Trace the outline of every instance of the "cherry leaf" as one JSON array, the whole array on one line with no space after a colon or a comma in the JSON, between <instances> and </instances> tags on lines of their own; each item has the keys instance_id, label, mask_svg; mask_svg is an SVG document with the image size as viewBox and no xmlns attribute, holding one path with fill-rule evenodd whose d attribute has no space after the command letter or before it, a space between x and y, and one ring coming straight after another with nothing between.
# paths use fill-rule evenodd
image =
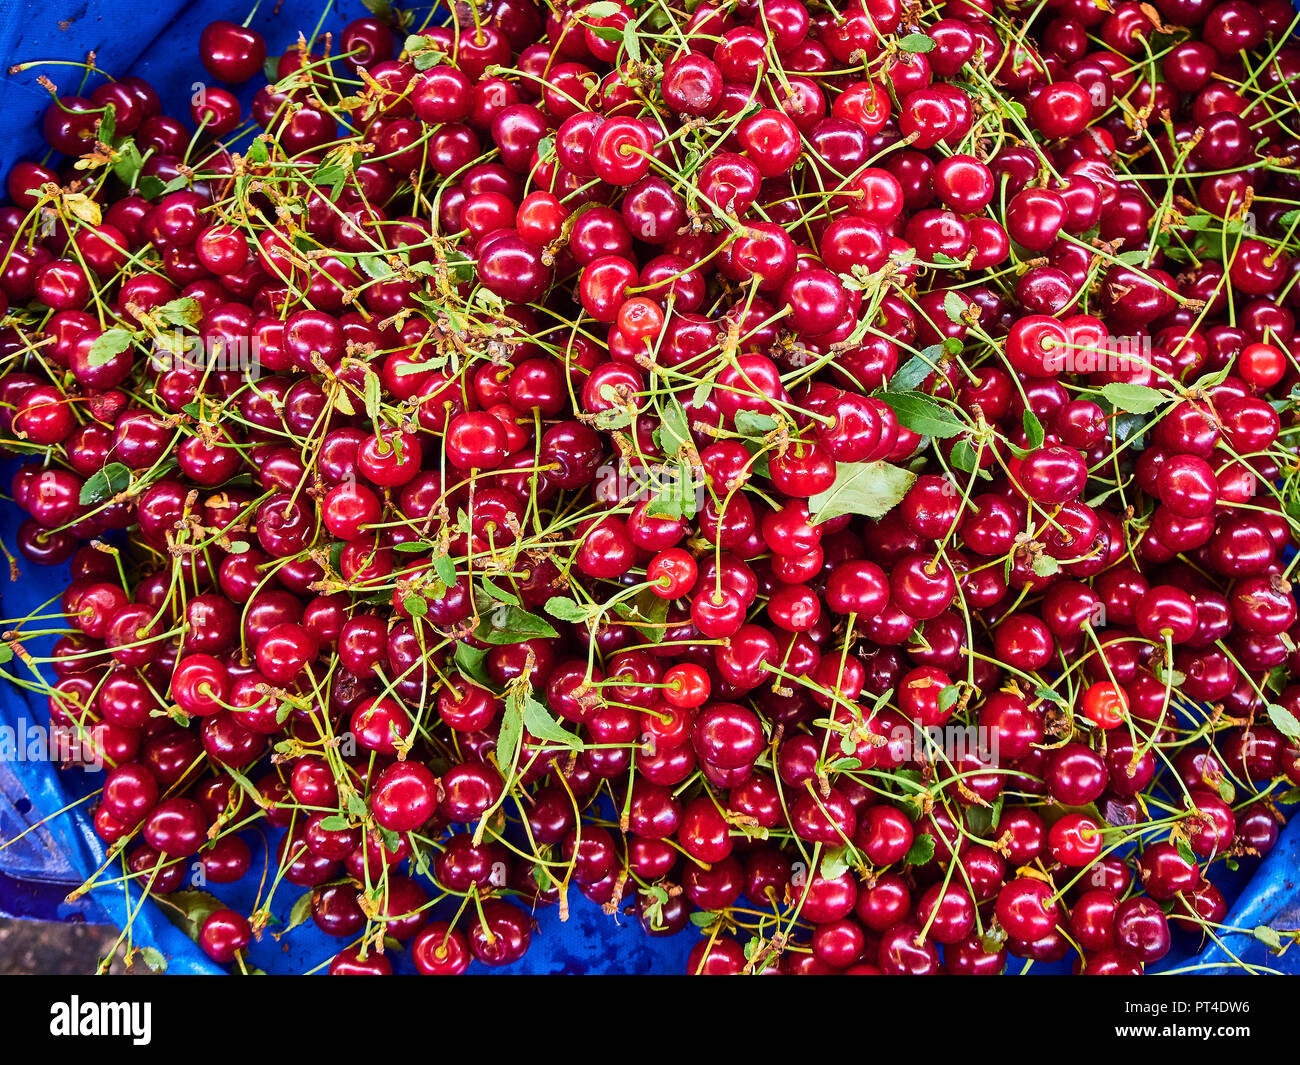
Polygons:
<instances>
[{"instance_id":1,"label":"cherry leaf","mask_svg":"<svg viewBox=\"0 0 1300 1065\"><path fill-rule=\"evenodd\" d=\"M1269 704L1268 709L1269 717L1275 727L1288 739L1296 743L1300 743L1300 722L1290 710L1278 704Z\"/></svg>"},{"instance_id":2,"label":"cherry leaf","mask_svg":"<svg viewBox=\"0 0 1300 1065\"><path fill-rule=\"evenodd\" d=\"M923 436L935 438L945 438L961 434L969 429L953 412L922 393L916 392L904 392L900 393L882 392L878 397L893 409L901 425Z\"/></svg>"},{"instance_id":3,"label":"cherry leaf","mask_svg":"<svg viewBox=\"0 0 1300 1065\"><path fill-rule=\"evenodd\" d=\"M93 506L106 502L127 489L131 482L131 470L122 463L110 463L87 478L80 489L79 502L84 506Z\"/></svg>"},{"instance_id":4,"label":"cherry leaf","mask_svg":"<svg viewBox=\"0 0 1300 1065\"><path fill-rule=\"evenodd\" d=\"M1142 415L1150 413L1166 402L1167 398L1163 393L1149 386L1131 384L1120 382L1111 382L1104 385L1101 390L1104 397L1117 409L1128 413Z\"/></svg>"},{"instance_id":5,"label":"cherry leaf","mask_svg":"<svg viewBox=\"0 0 1300 1065\"><path fill-rule=\"evenodd\" d=\"M810 523L815 524L846 514L859 514L875 519L880 518L900 502L916 478L915 473L882 461L857 463L838 463L835 480L829 488L809 498Z\"/></svg>"},{"instance_id":6,"label":"cherry leaf","mask_svg":"<svg viewBox=\"0 0 1300 1065\"><path fill-rule=\"evenodd\" d=\"M126 330L117 328L106 331L94 340L87 354L87 364L91 367L100 367L112 361L113 357L127 349L132 341L132 333Z\"/></svg>"},{"instance_id":7,"label":"cherry leaf","mask_svg":"<svg viewBox=\"0 0 1300 1065\"><path fill-rule=\"evenodd\" d=\"M530 695L524 701L522 714L523 724L528 733L537 739L547 742L561 744L574 750L581 750L584 744L577 736L563 728L553 716L549 709Z\"/></svg>"}]
</instances>

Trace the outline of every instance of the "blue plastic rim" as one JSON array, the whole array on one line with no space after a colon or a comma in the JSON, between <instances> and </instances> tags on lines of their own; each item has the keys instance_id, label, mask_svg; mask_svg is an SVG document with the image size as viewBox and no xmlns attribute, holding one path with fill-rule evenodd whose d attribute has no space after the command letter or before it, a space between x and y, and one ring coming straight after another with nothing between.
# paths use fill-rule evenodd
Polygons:
<instances>
[{"instance_id":1,"label":"blue plastic rim","mask_svg":"<svg viewBox=\"0 0 1300 1065\"><path fill-rule=\"evenodd\" d=\"M28 759L21 738L49 721L44 700L6 682L0 683L0 726L11 731L23 755L0 765L0 841L8 843L27 829L27 835L0 850L0 914L43 919L89 920L131 927L133 946L161 951L172 974L222 972L158 907L118 882L69 905L63 897L105 862L105 848L90 826L87 801L66 809L98 788L101 776L79 772L59 773L48 760ZM93 50L99 67L116 75L137 74L154 83L170 113L184 115L193 84L208 78L196 55L201 28L218 17L242 21L246 12L220 0L88 0L69 16L64 7L34 0L6 0L0 7L0 56L5 68L32 60L82 60ZM685 971L687 954L699 938L692 929L664 939L646 936L632 917L606 915L574 891L567 923L552 909L538 912L533 944L522 962L504 971L536 973L677 973ZM1300 928L1300 817L1286 826L1274 851L1263 861L1244 860L1239 874L1213 877L1233 903L1226 924L1247 929L1266 924L1279 929ZM8 76L0 84L0 174L17 161L43 154L38 122L50 98L35 80L43 72L65 93L76 91L81 71L55 65ZM250 951L250 964L268 972L291 973L323 968L341 944L318 932L310 921L277 938L302 890L285 885L271 905L278 920ZM271 55L281 54L322 19L320 0L265 0L251 23L265 35ZM0 618L28 617L67 584L67 566L45 570L22 561L19 581L0 584ZM1206 947L1177 932L1174 951L1156 968L1219 973L1229 958L1217 944ZM1275 957L1249 933L1225 936L1224 944L1240 961L1300 975L1300 949ZM251 912L260 878L257 857L253 872L240 883L214 892L238 911ZM324 25L335 30L367 11L357 0L334 3ZM0 536L10 546L23 516L12 504L0 504ZM276 840L251 831L246 837L262 862ZM6 488L16 463L0 466L0 489ZM1031 972L1062 972L1065 967L1034 965ZM397 971L414 971L399 954ZM496 972L475 962L471 972ZM1007 971L1018 972L1020 963L1012 958ZM43 643L32 641L29 649L39 654ZM22 672L16 660L4 668ZM245 104L255 89L245 87Z\"/></svg>"}]
</instances>

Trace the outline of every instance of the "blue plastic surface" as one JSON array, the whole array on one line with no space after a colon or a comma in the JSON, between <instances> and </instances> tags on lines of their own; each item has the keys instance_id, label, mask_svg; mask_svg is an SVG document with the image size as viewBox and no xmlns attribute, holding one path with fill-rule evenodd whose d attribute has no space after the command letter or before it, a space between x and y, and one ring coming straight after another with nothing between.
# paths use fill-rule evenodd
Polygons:
<instances>
[{"instance_id":1,"label":"blue plastic surface","mask_svg":"<svg viewBox=\"0 0 1300 1065\"><path fill-rule=\"evenodd\" d=\"M104 861L104 846L90 827L85 804L55 817L56 813L99 787L99 774L60 773L46 761L0 762L0 841L8 841L33 823L41 826L0 852L0 912L32 918L105 921L121 927L130 920L135 947L155 947L166 956L170 973L209 973L221 971L153 905L117 885L101 889L72 905L62 897ZM37 59L82 59L93 49L98 66L119 76L130 72L146 77L158 88L168 112L183 116L193 83L208 79L196 55L201 27L219 16L242 22L245 11L227 2L162 0L70 0L66 3L0 0L0 61L5 66ZM570 920L561 924L554 909L538 913L539 928L524 962L506 971L538 973L681 973L697 935L692 929L662 940L645 936L633 919L608 917L574 892ZM1264 923L1279 928L1300 928L1300 817L1285 828L1276 849L1261 863L1247 861L1225 890L1236 901L1226 923L1249 929ZM0 80L0 175L17 160L40 156L39 118L50 98L35 82L38 72L50 76L64 93L77 91L79 71L49 66ZM299 972L324 966L340 945L307 924L277 940L268 933L250 952L250 963L268 972ZM272 56L294 44L299 28L309 33L320 17L320 0L265 0L252 24L266 36ZM0 619L23 617L66 585L66 567L43 570L23 561L19 583L0 583ZM43 700L0 682L0 725L19 729L48 723ZM1277 959L1248 934L1225 939L1233 954L1250 963L1300 974L1300 949ZM1207 972L1229 960L1217 946L1196 954L1200 945L1181 936L1160 969L1193 967ZM259 877L253 874L238 885L215 892L237 909L250 911ZM336 30L365 11L358 1L335 3L325 25ZM11 546L21 517L11 505L0 504L0 536ZM301 890L283 885L272 909L283 923ZM0 490L6 489L14 463L0 467ZM259 833L247 834L256 854L266 849ZM48 642L33 641L29 649L38 654ZM1033 971L1061 971L1061 967L1034 966ZM471 971L494 972L476 964Z\"/></svg>"}]
</instances>

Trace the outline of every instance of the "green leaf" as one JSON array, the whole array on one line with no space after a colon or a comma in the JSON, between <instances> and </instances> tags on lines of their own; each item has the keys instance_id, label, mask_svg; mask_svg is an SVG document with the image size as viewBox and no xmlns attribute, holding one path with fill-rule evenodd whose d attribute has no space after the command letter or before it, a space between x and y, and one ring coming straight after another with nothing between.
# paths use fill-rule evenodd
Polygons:
<instances>
[{"instance_id":1,"label":"green leaf","mask_svg":"<svg viewBox=\"0 0 1300 1065\"><path fill-rule=\"evenodd\" d=\"M374 280L384 280L392 276L393 271L386 261L377 255L359 255L357 259L357 265L367 276Z\"/></svg>"},{"instance_id":2,"label":"green leaf","mask_svg":"<svg viewBox=\"0 0 1300 1065\"><path fill-rule=\"evenodd\" d=\"M105 107L104 113L99 121L96 137L99 141L107 145L112 145L116 134L115 117L115 107L110 104Z\"/></svg>"},{"instance_id":3,"label":"green leaf","mask_svg":"<svg viewBox=\"0 0 1300 1065\"><path fill-rule=\"evenodd\" d=\"M524 728L535 738L550 743L557 743L575 750L581 750L584 746L580 738L563 728L548 708L530 694L524 701L522 716Z\"/></svg>"},{"instance_id":4,"label":"green leaf","mask_svg":"<svg viewBox=\"0 0 1300 1065\"><path fill-rule=\"evenodd\" d=\"M630 19L623 27L622 35L623 49L626 56L632 62L640 62L642 56L637 23Z\"/></svg>"},{"instance_id":5,"label":"green leaf","mask_svg":"<svg viewBox=\"0 0 1300 1065\"><path fill-rule=\"evenodd\" d=\"M1061 567L1059 561L1055 558L1046 554L1042 554L1035 559L1032 565L1032 570L1035 575L1042 577L1049 577L1059 572Z\"/></svg>"},{"instance_id":6,"label":"green leaf","mask_svg":"<svg viewBox=\"0 0 1300 1065\"><path fill-rule=\"evenodd\" d=\"M901 425L923 436L935 438L945 438L961 434L969 428L950 410L922 393L915 392L892 393L883 391L878 397L893 409Z\"/></svg>"},{"instance_id":7,"label":"green leaf","mask_svg":"<svg viewBox=\"0 0 1300 1065\"><path fill-rule=\"evenodd\" d=\"M426 600L423 596L416 594L408 594L402 601L403 606L408 613L414 617L423 617L427 612L428 608L428 604Z\"/></svg>"},{"instance_id":8,"label":"green leaf","mask_svg":"<svg viewBox=\"0 0 1300 1065\"><path fill-rule=\"evenodd\" d=\"M1028 445L1028 450L1035 450L1043 444L1045 437L1045 432L1041 422L1033 410L1026 408L1023 414L1022 422Z\"/></svg>"},{"instance_id":9,"label":"green leaf","mask_svg":"<svg viewBox=\"0 0 1300 1065\"><path fill-rule=\"evenodd\" d=\"M578 623L587 621L589 616L588 611L571 598L560 596L553 596L546 601L545 608L547 613L560 620Z\"/></svg>"},{"instance_id":10,"label":"green leaf","mask_svg":"<svg viewBox=\"0 0 1300 1065\"><path fill-rule=\"evenodd\" d=\"M558 633L546 620L513 605L488 602L485 609L480 605L480 621L474 636L487 643L497 645L511 644L534 638L556 637Z\"/></svg>"},{"instance_id":11,"label":"green leaf","mask_svg":"<svg viewBox=\"0 0 1300 1065\"><path fill-rule=\"evenodd\" d=\"M935 851L935 838L926 832L915 837L912 844L904 858L904 865L924 865L933 858Z\"/></svg>"},{"instance_id":12,"label":"green leaf","mask_svg":"<svg viewBox=\"0 0 1300 1065\"><path fill-rule=\"evenodd\" d=\"M913 33L898 39L898 46L901 51L916 53L927 53L935 48L936 42L932 37L921 33Z\"/></svg>"},{"instance_id":13,"label":"green leaf","mask_svg":"<svg viewBox=\"0 0 1300 1065\"><path fill-rule=\"evenodd\" d=\"M517 607L521 605L519 598L512 592L507 590L489 578L481 577L481 586L495 602Z\"/></svg>"},{"instance_id":14,"label":"green leaf","mask_svg":"<svg viewBox=\"0 0 1300 1065\"><path fill-rule=\"evenodd\" d=\"M107 331L100 335L92 344L87 355L87 364L91 367L99 367L111 362L114 357L124 351L132 344L133 335L129 330L115 328Z\"/></svg>"},{"instance_id":15,"label":"green leaf","mask_svg":"<svg viewBox=\"0 0 1300 1065\"><path fill-rule=\"evenodd\" d=\"M1252 930L1255 938L1268 946L1275 951L1280 951L1282 947L1281 939L1277 931L1266 925L1259 925Z\"/></svg>"},{"instance_id":16,"label":"green leaf","mask_svg":"<svg viewBox=\"0 0 1300 1065\"><path fill-rule=\"evenodd\" d=\"M748 439L761 440L776 428L778 423L771 415L745 410L736 411L734 419L737 432Z\"/></svg>"},{"instance_id":17,"label":"green leaf","mask_svg":"<svg viewBox=\"0 0 1300 1065\"><path fill-rule=\"evenodd\" d=\"M816 524L846 514L859 514L875 519L880 518L900 502L917 477L913 472L882 461L857 463L837 463L835 480L830 488L811 497L808 502L811 523Z\"/></svg>"},{"instance_id":18,"label":"green leaf","mask_svg":"<svg viewBox=\"0 0 1300 1065\"><path fill-rule=\"evenodd\" d=\"M849 870L851 863L847 847L841 846L827 851L823 854L819 868L819 875L825 879L836 879Z\"/></svg>"},{"instance_id":19,"label":"green leaf","mask_svg":"<svg viewBox=\"0 0 1300 1065\"><path fill-rule=\"evenodd\" d=\"M1104 397L1117 409L1133 414L1144 415L1152 412L1167 401L1167 396L1150 386L1129 384L1120 382L1111 382L1104 385L1101 390Z\"/></svg>"},{"instance_id":20,"label":"green leaf","mask_svg":"<svg viewBox=\"0 0 1300 1065\"><path fill-rule=\"evenodd\" d=\"M87 478L80 490L79 501L83 506L93 506L106 502L127 489L131 482L131 473L128 467L120 463L110 463Z\"/></svg>"},{"instance_id":21,"label":"green leaf","mask_svg":"<svg viewBox=\"0 0 1300 1065\"><path fill-rule=\"evenodd\" d=\"M457 580L455 563L446 554L439 554L432 557L432 564L435 572L441 581L449 587L455 585Z\"/></svg>"},{"instance_id":22,"label":"green leaf","mask_svg":"<svg viewBox=\"0 0 1300 1065\"><path fill-rule=\"evenodd\" d=\"M942 345L931 345L909 360L893 374L887 385L888 391L898 393L909 392L917 388L934 372L935 364L943 354Z\"/></svg>"},{"instance_id":23,"label":"green leaf","mask_svg":"<svg viewBox=\"0 0 1300 1065\"><path fill-rule=\"evenodd\" d=\"M129 187L133 187L143 165L143 159L138 148L131 138L127 138L115 150L115 158L111 165L111 170L117 178Z\"/></svg>"},{"instance_id":24,"label":"green leaf","mask_svg":"<svg viewBox=\"0 0 1300 1065\"><path fill-rule=\"evenodd\" d=\"M160 973L167 970L167 962L165 956L157 948L151 947L139 948L139 954L142 962L151 972Z\"/></svg>"},{"instance_id":25,"label":"green leaf","mask_svg":"<svg viewBox=\"0 0 1300 1065\"><path fill-rule=\"evenodd\" d=\"M979 468L980 454L968 438L962 438L955 443L949 456L950 464L958 470L969 474L975 472ZM986 472L983 476L988 476Z\"/></svg>"},{"instance_id":26,"label":"green leaf","mask_svg":"<svg viewBox=\"0 0 1300 1065\"><path fill-rule=\"evenodd\" d=\"M608 17L617 14L621 9L621 5L611 0L596 0L583 9L582 15L583 19L595 19Z\"/></svg>"},{"instance_id":27,"label":"green leaf","mask_svg":"<svg viewBox=\"0 0 1300 1065\"><path fill-rule=\"evenodd\" d=\"M137 190L144 199L151 201L156 199L163 194L165 186L161 179L154 175L150 174L141 177L137 186Z\"/></svg>"},{"instance_id":28,"label":"green leaf","mask_svg":"<svg viewBox=\"0 0 1300 1065\"><path fill-rule=\"evenodd\" d=\"M967 305L962 296L954 290L948 290L945 294L943 307L951 322L956 323L960 322Z\"/></svg>"},{"instance_id":29,"label":"green leaf","mask_svg":"<svg viewBox=\"0 0 1300 1065\"><path fill-rule=\"evenodd\" d=\"M283 931L286 932L304 924L312 917L312 911L313 891L307 891L295 901L289 915L288 923Z\"/></svg>"},{"instance_id":30,"label":"green leaf","mask_svg":"<svg viewBox=\"0 0 1300 1065\"><path fill-rule=\"evenodd\" d=\"M509 774L511 768L516 762L522 741L523 731L522 707L518 699L508 698L505 702L497 742L497 762L503 773Z\"/></svg>"},{"instance_id":31,"label":"green leaf","mask_svg":"<svg viewBox=\"0 0 1300 1065\"><path fill-rule=\"evenodd\" d=\"M486 669L485 660L489 652L488 648L479 648L467 643L462 642L457 644L454 656L454 661L462 675L485 686L491 682Z\"/></svg>"},{"instance_id":32,"label":"green leaf","mask_svg":"<svg viewBox=\"0 0 1300 1065\"><path fill-rule=\"evenodd\" d=\"M334 815L322 819L317 826L323 830L332 832L347 831L351 826L350 822L344 817L340 815Z\"/></svg>"},{"instance_id":33,"label":"green leaf","mask_svg":"<svg viewBox=\"0 0 1300 1065\"><path fill-rule=\"evenodd\" d=\"M1269 704L1268 709L1269 717L1275 727L1288 739L1295 743L1300 743L1300 722L1290 710L1278 704Z\"/></svg>"},{"instance_id":34,"label":"green leaf","mask_svg":"<svg viewBox=\"0 0 1300 1065\"><path fill-rule=\"evenodd\" d=\"M674 400L667 404L661 414L661 423L659 431L659 445L665 454L671 456L676 454L684 444L693 444L693 438L690 432L688 418L685 411L678 402Z\"/></svg>"},{"instance_id":35,"label":"green leaf","mask_svg":"<svg viewBox=\"0 0 1300 1065\"><path fill-rule=\"evenodd\" d=\"M1235 802L1235 787L1227 777L1221 777L1218 784L1218 789L1220 796L1224 802L1231 804Z\"/></svg>"},{"instance_id":36,"label":"green leaf","mask_svg":"<svg viewBox=\"0 0 1300 1065\"><path fill-rule=\"evenodd\" d=\"M937 703L939 711L943 713L949 710L956 705L961 693L961 688L957 685L953 684L949 684L942 689L939 694Z\"/></svg>"},{"instance_id":37,"label":"green leaf","mask_svg":"<svg viewBox=\"0 0 1300 1065\"><path fill-rule=\"evenodd\" d=\"M203 313L201 305L193 297L180 297L161 305L157 310L158 316L169 324L180 327L197 327L203 319Z\"/></svg>"}]
</instances>

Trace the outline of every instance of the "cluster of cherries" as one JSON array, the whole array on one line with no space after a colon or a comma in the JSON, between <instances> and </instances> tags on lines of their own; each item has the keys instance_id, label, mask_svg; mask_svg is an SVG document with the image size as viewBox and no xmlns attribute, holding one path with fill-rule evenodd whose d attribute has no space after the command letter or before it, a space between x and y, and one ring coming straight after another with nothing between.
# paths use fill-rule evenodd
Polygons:
<instances>
[{"instance_id":1,"label":"cluster of cherries","mask_svg":"<svg viewBox=\"0 0 1300 1065\"><path fill-rule=\"evenodd\" d=\"M6 648L45 677L51 716L105 772L92 809L109 860L87 887L128 878L156 896L244 879L267 838L273 858L252 914L210 905L191 915L204 951L233 963L301 888L297 917L340 939L329 972L387 974L399 943L425 974L516 962L531 944L534 911L582 895L662 936L697 925L691 972L988 973L1071 957L1080 973L1141 973L1185 934L1188 947L1237 934L1208 872L1268 853L1300 776L1300 627L1289 577L1295 535L1299 114L1287 88L1300 74L1287 0L1047 0L1031 16L989 0L945 0L924 16L894 0L737 0L722 6L489 0L400 31L367 17L274 58L255 29L217 21L199 41L204 67L227 87L274 70L250 101L215 83L194 96L186 125L137 77L57 90L43 122L52 158L14 167L0 218L0 424L7 447L29 458L13 479L24 559L71 568L53 652L33 658L45 621L10 622Z\"/></svg>"}]
</instances>

